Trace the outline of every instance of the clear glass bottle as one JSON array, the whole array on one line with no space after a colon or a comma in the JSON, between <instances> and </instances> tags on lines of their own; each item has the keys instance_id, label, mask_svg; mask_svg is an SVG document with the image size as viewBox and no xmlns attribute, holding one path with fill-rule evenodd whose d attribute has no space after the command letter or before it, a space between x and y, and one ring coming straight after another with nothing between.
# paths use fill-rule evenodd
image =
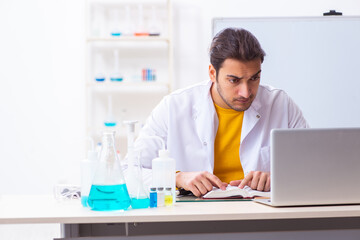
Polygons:
<instances>
[{"instance_id":1,"label":"clear glass bottle","mask_svg":"<svg viewBox=\"0 0 360 240\"><path fill-rule=\"evenodd\" d=\"M158 187L157 190L157 206L159 207L163 207L165 204L165 195L164 188L162 187Z\"/></svg>"},{"instance_id":2,"label":"clear glass bottle","mask_svg":"<svg viewBox=\"0 0 360 240\"><path fill-rule=\"evenodd\" d=\"M104 211L111 210L125 210L129 207L131 202L117 153L115 147L115 131L107 131L103 133L102 142L102 146L99 159L89 195L88 203L92 210Z\"/></svg>"}]
</instances>

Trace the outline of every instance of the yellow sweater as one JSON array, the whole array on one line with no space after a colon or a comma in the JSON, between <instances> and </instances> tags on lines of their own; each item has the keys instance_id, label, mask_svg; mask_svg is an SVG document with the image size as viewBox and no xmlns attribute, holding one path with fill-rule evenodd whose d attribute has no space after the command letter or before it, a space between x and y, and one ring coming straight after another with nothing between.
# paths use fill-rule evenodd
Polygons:
<instances>
[{"instance_id":1,"label":"yellow sweater","mask_svg":"<svg viewBox=\"0 0 360 240\"><path fill-rule=\"evenodd\" d=\"M240 145L241 134L244 112L239 112L232 109L225 109L218 106L214 103L217 114L218 115L219 123L214 145L214 174L218 177L224 182L228 183L233 180L239 180L244 178L244 174L240 159L239 153Z\"/></svg>"}]
</instances>

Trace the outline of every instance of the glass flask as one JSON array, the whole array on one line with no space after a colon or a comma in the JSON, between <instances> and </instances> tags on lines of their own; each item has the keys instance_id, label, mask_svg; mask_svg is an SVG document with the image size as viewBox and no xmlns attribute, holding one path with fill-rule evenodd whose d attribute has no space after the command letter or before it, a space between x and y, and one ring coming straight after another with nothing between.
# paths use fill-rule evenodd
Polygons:
<instances>
[{"instance_id":1,"label":"glass flask","mask_svg":"<svg viewBox=\"0 0 360 240\"><path fill-rule=\"evenodd\" d=\"M115 147L115 131L107 131L103 133L102 142L102 146L99 160L92 183L88 200L88 204L92 210L104 211L113 210L126 210L130 206L131 202L118 156Z\"/></svg>"},{"instance_id":2,"label":"glass flask","mask_svg":"<svg viewBox=\"0 0 360 240\"><path fill-rule=\"evenodd\" d=\"M139 153L138 153L134 151L130 151L128 154L127 164L127 168L125 171L125 178L129 186L129 194L131 198L131 206L133 209L148 208L150 203L149 196L148 192L146 191L145 190L143 182L142 173L142 168L139 159Z\"/></svg>"}]
</instances>

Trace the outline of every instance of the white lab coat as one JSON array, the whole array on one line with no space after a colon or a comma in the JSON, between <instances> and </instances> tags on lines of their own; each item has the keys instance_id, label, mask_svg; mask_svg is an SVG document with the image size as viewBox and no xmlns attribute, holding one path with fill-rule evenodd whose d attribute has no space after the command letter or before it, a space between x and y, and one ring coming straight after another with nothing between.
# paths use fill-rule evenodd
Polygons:
<instances>
[{"instance_id":1,"label":"white lab coat","mask_svg":"<svg viewBox=\"0 0 360 240\"><path fill-rule=\"evenodd\" d=\"M176 169L182 171L204 171L213 172L214 162L214 143L218 126L218 119L210 93L211 81L205 81L187 88L178 90L167 96L162 100L152 112L146 123L140 132L139 137L135 143L135 148L142 148L141 157L142 164L146 168L151 168L151 161L158 156L157 152L161 147L160 140L142 139L142 136L147 136L156 135L162 138L165 142L167 148L170 152L170 156L176 160ZM284 91L267 86L260 85L258 91L257 95L249 109L244 114L239 153L241 163L243 167L245 174L250 171L270 171L270 130L276 128L304 128L309 127L307 123L298 107Z\"/></svg>"}]
</instances>

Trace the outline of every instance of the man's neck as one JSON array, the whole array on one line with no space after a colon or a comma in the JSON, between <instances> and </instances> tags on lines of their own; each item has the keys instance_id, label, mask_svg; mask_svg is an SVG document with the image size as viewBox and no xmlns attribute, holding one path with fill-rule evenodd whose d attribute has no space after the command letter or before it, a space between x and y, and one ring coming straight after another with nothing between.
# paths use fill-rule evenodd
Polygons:
<instances>
[{"instance_id":1,"label":"man's neck","mask_svg":"<svg viewBox=\"0 0 360 240\"><path fill-rule=\"evenodd\" d=\"M222 108L229 109L229 107L223 100L219 94L216 88L215 83L212 83L212 85L210 89L211 96L214 103L218 106Z\"/></svg>"}]
</instances>

